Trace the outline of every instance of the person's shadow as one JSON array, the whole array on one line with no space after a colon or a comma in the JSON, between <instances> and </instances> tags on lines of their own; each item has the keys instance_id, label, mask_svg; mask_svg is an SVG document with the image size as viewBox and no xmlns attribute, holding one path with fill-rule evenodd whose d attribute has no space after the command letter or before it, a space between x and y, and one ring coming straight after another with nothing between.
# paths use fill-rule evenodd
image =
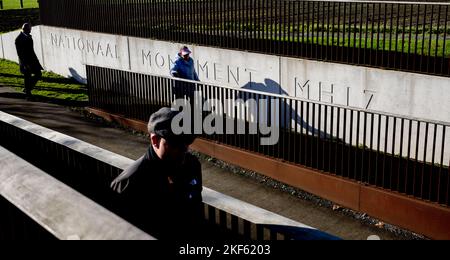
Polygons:
<instances>
[{"instance_id":1,"label":"person's shadow","mask_svg":"<svg viewBox=\"0 0 450 260\"><path fill-rule=\"evenodd\" d=\"M300 108L296 107L295 102L289 102L289 96L287 92L276 82L270 79L266 78L263 83L250 82L243 86L242 89L257 91L267 93L269 94L286 95L286 99L278 99L280 103L278 104L280 108L279 121L279 125L284 128L296 126L289 120L294 120L301 128L306 130L314 136L325 137L329 138L330 135L314 127L304 120L302 116L299 112ZM245 101L255 96L245 92L240 92L239 97ZM258 96L257 94L256 99L267 99L271 95L265 96ZM271 121L269 112L267 116L266 122L260 122L262 123L266 123ZM259 100L255 100L258 102L258 108L259 106ZM252 116L255 118L256 114Z\"/></svg>"},{"instance_id":2,"label":"person's shadow","mask_svg":"<svg viewBox=\"0 0 450 260\"><path fill-rule=\"evenodd\" d=\"M70 76L71 77L77 81L78 82L85 85L87 84L87 79L83 77L80 75L79 74L74 68L71 67L69 68Z\"/></svg>"}]
</instances>

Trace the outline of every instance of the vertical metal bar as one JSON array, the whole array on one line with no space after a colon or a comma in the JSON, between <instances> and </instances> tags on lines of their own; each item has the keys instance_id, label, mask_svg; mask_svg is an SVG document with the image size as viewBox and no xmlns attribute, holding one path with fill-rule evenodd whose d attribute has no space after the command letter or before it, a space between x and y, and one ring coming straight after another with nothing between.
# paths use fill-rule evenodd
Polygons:
<instances>
[{"instance_id":1,"label":"vertical metal bar","mask_svg":"<svg viewBox=\"0 0 450 260\"><path fill-rule=\"evenodd\" d=\"M284 25L283 39L282 44L283 42L283 52L281 52L285 55L290 55L290 53L288 51L287 47L290 46L290 34L291 36L290 29L290 19L289 15L290 9L289 11L288 7L290 4L290 2L284 2L283 0L284 10L284 15L283 13L284 21ZM286 28L287 25L287 30Z\"/></svg>"},{"instance_id":2,"label":"vertical metal bar","mask_svg":"<svg viewBox=\"0 0 450 260\"><path fill-rule=\"evenodd\" d=\"M338 136L334 137L333 135L334 131L334 113L335 107L331 106L330 107L331 111L330 112L330 142L335 144L333 144L333 145L336 151L337 149L337 144L339 139ZM332 154L331 143L329 146L329 150L328 159L329 157L328 163L328 167L329 171L336 174L336 168L334 172L332 172L332 164L331 166L332 158ZM334 161L335 166L336 165L336 161Z\"/></svg>"},{"instance_id":3,"label":"vertical metal bar","mask_svg":"<svg viewBox=\"0 0 450 260\"><path fill-rule=\"evenodd\" d=\"M336 128L336 142L337 143L339 139L340 125L340 114L341 108L337 107L337 111ZM334 159L335 165L335 173L338 173L338 169L337 164L338 160L337 145L336 143L336 145L335 160ZM343 137L342 151L340 154L342 158L341 163L342 165L343 163L343 154L345 143L345 133ZM344 126L345 128L346 121L344 117ZM343 172L341 170L341 176L343 176ZM345 113L344 114L345 116Z\"/></svg>"},{"instance_id":4,"label":"vertical metal bar","mask_svg":"<svg viewBox=\"0 0 450 260\"><path fill-rule=\"evenodd\" d=\"M261 94L257 94L257 115L256 120L258 128L261 124L260 119L261 121L261 105L260 107ZM262 139L261 138L260 131L257 131L257 142ZM256 144L257 149L256 149L258 153L261 153L261 145Z\"/></svg>"},{"instance_id":5,"label":"vertical metal bar","mask_svg":"<svg viewBox=\"0 0 450 260\"><path fill-rule=\"evenodd\" d=\"M343 13L343 31L342 35L343 39L343 43L341 49L341 57L340 61L343 62L344 60L344 51L346 42L345 38L346 32L345 30L346 26L345 28L346 19L345 21L346 15L346 2L344 2L343 5L344 12Z\"/></svg>"},{"instance_id":6,"label":"vertical metal bar","mask_svg":"<svg viewBox=\"0 0 450 260\"><path fill-rule=\"evenodd\" d=\"M298 123L299 124L303 123L302 122L297 120L298 114L298 100L295 100L295 106L294 115L293 115L295 120L294 121L295 126L294 145L294 162L296 163L300 163L301 149L301 141L302 139L301 134L299 131ZM303 118L301 113L300 116L300 118L303 122ZM301 129L301 124L300 126L300 131ZM298 138L298 142L297 144L297 140Z\"/></svg>"},{"instance_id":7,"label":"vertical metal bar","mask_svg":"<svg viewBox=\"0 0 450 260\"><path fill-rule=\"evenodd\" d=\"M438 57L439 41L440 27L441 11L442 13L441 7L443 6L439 5L438 8L438 13L437 26L436 35L435 52L434 57L433 68L432 72L435 74L438 74L436 66L437 64ZM432 26L431 27L432 29ZM431 36L430 37L431 39ZM427 64L428 66L428 63Z\"/></svg>"},{"instance_id":8,"label":"vertical metal bar","mask_svg":"<svg viewBox=\"0 0 450 260\"><path fill-rule=\"evenodd\" d=\"M404 141L403 143L404 133L404 125L405 119L403 118L401 118L401 122L400 143L399 160L397 172L397 190L402 193L400 185L401 184L401 180L400 178L402 170L403 154L403 147Z\"/></svg>"},{"instance_id":9,"label":"vertical metal bar","mask_svg":"<svg viewBox=\"0 0 450 260\"><path fill-rule=\"evenodd\" d=\"M307 159L308 153L310 157L311 155L308 150L308 146L310 142L309 143L308 137L309 139L309 131L311 127L310 128L309 117L309 110L310 102L305 102L306 108L306 124L307 128L306 130L305 147L305 165L307 166L311 166L309 165L308 165L308 161Z\"/></svg>"},{"instance_id":10,"label":"vertical metal bar","mask_svg":"<svg viewBox=\"0 0 450 260\"><path fill-rule=\"evenodd\" d=\"M300 162L301 164L306 165L307 158L307 154L308 140L308 130L309 126L308 117L308 113L304 111L307 110L304 108L308 106L308 102L306 101L300 101L300 112L302 116L302 118L306 118L306 120L303 120L301 128L301 139L300 143L302 144L300 155L301 153ZM305 130L305 134L303 134L303 128L307 128Z\"/></svg>"},{"instance_id":11,"label":"vertical metal bar","mask_svg":"<svg viewBox=\"0 0 450 260\"><path fill-rule=\"evenodd\" d=\"M341 32L341 2L339 2L338 5L338 18L337 31L338 29L337 38L336 59L334 60L338 61L342 61L342 59L339 59L341 55L341 53L339 53L338 52L339 49L339 52L342 52L341 44L340 40ZM344 19L345 17L345 7L344 9ZM344 31L343 34L345 33Z\"/></svg>"},{"instance_id":12,"label":"vertical metal bar","mask_svg":"<svg viewBox=\"0 0 450 260\"><path fill-rule=\"evenodd\" d=\"M375 185L378 186L378 177L380 161L379 155L380 157L380 148L381 130L381 114L378 114L378 119L377 124L378 122L377 137L377 147L375 165Z\"/></svg>"},{"instance_id":13,"label":"vertical metal bar","mask_svg":"<svg viewBox=\"0 0 450 260\"><path fill-rule=\"evenodd\" d=\"M441 153L440 164L438 176L438 184L437 197L437 201L439 204L441 200L440 198L441 180L442 174L443 176L443 171L444 165L443 166L444 161L445 147L445 145L446 126L442 125L443 130L442 131L442 136ZM447 200L448 198L448 193L446 198ZM448 201L445 203L448 204ZM448 192L448 187L447 190ZM450 165L449 166L450 168Z\"/></svg>"},{"instance_id":14,"label":"vertical metal bar","mask_svg":"<svg viewBox=\"0 0 450 260\"><path fill-rule=\"evenodd\" d=\"M378 3L378 11L377 28L377 38L376 42L377 42L376 46L375 57L375 65L378 66L379 66L379 60L378 60L380 45L380 33L381 15L381 3Z\"/></svg>"},{"instance_id":15,"label":"vertical metal bar","mask_svg":"<svg viewBox=\"0 0 450 260\"><path fill-rule=\"evenodd\" d=\"M408 69L410 68L409 64L411 63L409 62L411 58L410 54L411 54L412 36L412 32L413 22L412 24L413 18L413 12L414 6L412 3L410 6L410 21L409 33L408 46L408 57L406 63L406 69Z\"/></svg>"},{"instance_id":16,"label":"vertical metal bar","mask_svg":"<svg viewBox=\"0 0 450 260\"><path fill-rule=\"evenodd\" d=\"M327 20L326 25L327 31L326 35L325 60L330 60L329 52L330 50L330 14L330 8L331 2L327 2ZM333 42L334 35L333 35L331 39ZM333 17L333 22L334 20L334 15ZM332 46L333 44L333 43L331 44ZM331 26L333 26L332 24ZM333 28L332 29L333 31Z\"/></svg>"},{"instance_id":17,"label":"vertical metal bar","mask_svg":"<svg viewBox=\"0 0 450 260\"><path fill-rule=\"evenodd\" d=\"M406 10L407 5L405 4L404 3L403 22L402 36L401 45L401 50L402 56L403 58L404 50L405 41L406 27ZM402 58L399 62L399 68L402 68L403 60ZM411 16L410 21L412 18ZM410 29L411 31L411 28Z\"/></svg>"},{"instance_id":18,"label":"vertical metal bar","mask_svg":"<svg viewBox=\"0 0 450 260\"><path fill-rule=\"evenodd\" d=\"M324 56L325 52L324 49L325 29L325 2L321 2L322 8L322 12L321 14L322 18L322 22L320 26L321 28L322 33L321 38L321 54L320 56L321 60L324 60ZM327 26L328 28L328 25Z\"/></svg>"},{"instance_id":19,"label":"vertical metal bar","mask_svg":"<svg viewBox=\"0 0 450 260\"><path fill-rule=\"evenodd\" d=\"M295 29L296 27L296 17L297 19L298 15L296 15L298 10L295 7L295 3L297 2L289 2L289 6L288 10L289 16L289 33L290 37L289 52L288 52L290 56L294 56L296 55L295 46L296 39L295 38L296 34L297 34Z\"/></svg>"},{"instance_id":20,"label":"vertical metal bar","mask_svg":"<svg viewBox=\"0 0 450 260\"><path fill-rule=\"evenodd\" d=\"M444 72L444 63L446 56L446 43L447 31L447 27L448 19L447 21L448 15L448 11L449 7L450 6L446 5L445 18L444 27L443 44L443 49L441 65L441 73L445 75L449 75L450 73L450 66L448 66L448 68L447 72Z\"/></svg>"},{"instance_id":21,"label":"vertical metal bar","mask_svg":"<svg viewBox=\"0 0 450 260\"><path fill-rule=\"evenodd\" d=\"M257 3L257 6L255 11L256 29L257 31L254 32L252 38L252 50L256 51L260 51L259 50L258 46L256 46L256 44L261 45L260 41L264 39L263 38L261 34L261 31L263 31L263 25L262 20L261 9L263 9L263 7L261 7L261 3L264 3L260 0L255 0L255 3Z\"/></svg>"},{"instance_id":22,"label":"vertical metal bar","mask_svg":"<svg viewBox=\"0 0 450 260\"><path fill-rule=\"evenodd\" d=\"M332 31L331 46L330 60L334 61L333 57L334 53L336 56L337 57L337 46L339 46L339 40L337 43L336 48L334 42L335 37L334 32L335 34L335 23L336 15L335 17L336 6L336 2L333 2L332 5L333 5L332 20ZM339 34L340 32L338 27L337 39L339 36ZM339 20L339 12L338 14L338 22ZM338 59L336 57L336 60Z\"/></svg>"},{"instance_id":23,"label":"vertical metal bar","mask_svg":"<svg viewBox=\"0 0 450 260\"><path fill-rule=\"evenodd\" d=\"M358 63L356 62L359 58L359 55L358 56L358 58L355 58L355 51L359 54L358 52L356 50L357 46L356 45L356 37L357 27L358 9L359 3L355 3L354 18L354 22L353 31L354 29L353 36L353 40L352 55L353 55L352 59L352 63ZM362 10L361 11L362 13Z\"/></svg>"},{"instance_id":24,"label":"vertical metal bar","mask_svg":"<svg viewBox=\"0 0 450 260\"><path fill-rule=\"evenodd\" d=\"M417 5L418 10L416 24L416 30L415 47L414 54L417 55L418 53L418 45L419 29L419 17L421 16L420 13L420 5ZM414 67L416 64L416 59L414 59ZM426 8L425 6L425 10L426 12ZM416 69L415 67L414 69Z\"/></svg>"},{"instance_id":25,"label":"vertical metal bar","mask_svg":"<svg viewBox=\"0 0 450 260\"><path fill-rule=\"evenodd\" d=\"M421 181L420 186L421 184L420 198L424 198L424 179L426 164L427 163L426 158L428 142L428 138L429 124L430 123L426 122L425 127L425 139L423 149L423 164L421 174Z\"/></svg>"},{"instance_id":26,"label":"vertical metal bar","mask_svg":"<svg viewBox=\"0 0 450 260\"><path fill-rule=\"evenodd\" d=\"M360 12L359 21L360 19L359 28L359 34L358 32L359 40L359 44L357 54L357 64L361 64L361 53L362 43L363 21L363 17L364 3L363 3L356 5L360 7ZM367 17L366 18L367 20ZM355 20L356 22L356 19Z\"/></svg>"},{"instance_id":27,"label":"vertical metal bar","mask_svg":"<svg viewBox=\"0 0 450 260\"><path fill-rule=\"evenodd\" d=\"M405 167L405 193L408 194L408 177L409 167L409 163L411 160L411 143L412 133L411 135L412 129L412 120L408 120L409 124L408 134L408 139L406 164Z\"/></svg>"},{"instance_id":28,"label":"vertical metal bar","mask_svg":"<svg viewBox=\"0 0 450 260\"><path fill-rule=\"evenodd\" d=\"M325 160L326 156L325 154L326 148L330 148L328 141L329 141L327 136L328 130L327 132L328 126L328 107L330 106L324 106L324 129L323 133L324 135L324 139L322 143L322 157L321 155L322 161L322 169L328 171L329 171L329 167L326 166L326 164ZM330 137L331 135L331 130L330 132Z\"/></svg>"},{"instance_id":29,"label":"vertical metal bar","mask_svg":"<svg viewBox=\"0 0 450 260\"><path fill-rule=\"evenodd\" d=\"M302 25L301 23L302 29L302 34L301 39L302 45L301 52L301 56L304 57L306 56L306 52L305 54L304 50L307 45L306 46L304 38L305 34L305 1L302 1Z\"/></svg>"},{"instance_id":30,"label":"vertical metal bar","mask_svg":"<svg viewBox=\"0 0 450 260\"><path fill-rule=\"evenodd\" d=\"M316 24L315 23L315 3L313 0L312 5L312 17L311 21L312 25L311 32L312 41L311 48L311 57L317 58L317 52L318 51L314 52L314 48L316 51L318 47L317 42L317 38L315 30L315 28L314 28ZM316 41L315 39L316 37Z\"/></svg>"},{"instance_id":31,"label":"vertical metal bar","mask_svg":"<svg viewBox=\"0 0 450 260\"><path fill-rule=\"evenodd\" d=\"M389 67L391 66L390 62L390 58L392 54L392 34L394 33L393 26L393 17L394 5L395 4L391 3L390 14L390 19L389 36L389 51L387 55L387 67ZM396 36L396 46L397 44L397 34ZM397 5L397 12L398 10L398 3ZM398 22L398 17L397 20Z\"/></svg>"},{"instance_id":32,"label":"vertical metal bar","mask_svg":"<svg viewBox=\"0 0 450 260\"><path fill-rule=\"evenodd\" d=\"M360 149L359 148L360 144L359 144L360 126L360 111L356 111L357 115L357 123L356 127L357 127L356 135L356 139L355 156L355 165L354 170L355 168L354 176L355 181L357 178L358 166L357 168L358 162L358 154Z\"/></svg>"},{"instance_id":33,"label":"vertical metal bar","mask_svg":"<svg viewBox=\"0 0 450 260\"><path fill-rule=\"evenodd\" d=\"M417 121L416 141L415 160L414 168L413 173L413 196L416 196L416 176L418 160L419 148L420 129L420 121Z\"/></svg>"},{"instance_id":34,"label":"vertical metal bar","mask_svg":"<svg viewBox=\"0 0 450 260\"><path fill-rule=\"evenodd\" d=\"M395 31L395 55L397 55L393 57L399 57L398 56L398 33L399 29L400 11L400 7L403 5L397 4L397 10L396 23L396 27L394 33ZM397 68L396 64L397 60L396 58L393 59L394 62L393 67L396 68ZM391 34L393 33L391 30ZM404 31L403 32L404 34Z\"/></svg>"},{"instance_id":35,"label":"vertical metal bar","mask_svg":"<svg viewBox=\"0 0 450 260\"><path fill-rule=\"evenodd\" d=\"M363 182L365 182L364 175L366 171L364 170L364 166L366 144L367 126L367 114L366 112L362 112L364 117L363 126L364 126L363 131L363 143L361 161L361 179L359 179Z\"/></svg>"},{"instance_id":36,"label":"vertical metal bar","mask_svg":"<svg viewBox=\"0 0 450 260\"><path fill-rule=\"evenodd\" d=\"M350 50L353 52L353 49L351 45L352 44L351 39L351 35L352 25L351 27L352 21L352 2L349 2L349 9L348 26L348 37L346 60L347 63L351 63Z\"/></svg>"},{"instance_id":37,"label":"vertical metal bar","mask_svg":"<svg viewBox=\"0 0 450 260\"><path fill-rule=\"evenodd\" d=\"M293 13L294 11L293 18L293 24L294 28L296 28L296 33L295 35L295 30L293 32L293 40L294 38L292 45L293 55L299 57L301 52L300 47L304 45L298 43L300 43L300 2L296 1L291 3L293 3Z\"/></svg>"},{"instance_id":38,"label":"vertical metal bar","mask_svg":"<svg viewBox=\"0 0 450 260\"><path fill-rule=\"evenodd\" d=\"M376 3L372 4L372 14L371 21L372 19L371 28L371 45L369 54L369 64L372 65L374 64L372 59L373 53L377 53L376 52L374 49L374 34L375 28L374 30L375 16L375 4Z\"/></svg>"},{"instance_id":39,"label":"vertical metal bar","mask_svg":"<svg viewBox=\"0 0 450 260\"><path fill-rule=\"evenodd\" d=\"M344 142L342 146L342 150L341 157L342 157L341 164L341 170L342 176L347 177L349 177L350 173L348 172L350 164L349 162L350 158L350 151L349 153L350 148L347 148L346 140L347 135L346 131L347 125L347 118L348 110L351 114L350 120L349 135L349 142L348 146L351 147L352 143L352 119L353 121L352 114L352 110L343 109L343 131L342 129L343 134L343 138ZM345 171L344 162L344 155L346 148L347 150L347 158L348 156L347 163L347 172Z\"/></svg>"},{"instance_id":40,"label":"vertical metal bar","mask_svg":"<svg viewBox=\"0 0 450 260\"><path fill-rule=\"evenodd\" d=\"M429 40L428 49L428 56L426 62L425 60L426 66L426 72L431 72L429 71L429 67L431 60L431 52L433 33L433 21L434 11L434 7L435 6L431 5L431 9L430 24ZM436 45L438 40L439 39L436 39ZM439 19L438 22L439 24ZM422 56L421 59L423 58ZM437 45L436 46L437 48Z\"/></svg>"},{"instance_id":41,"label":"vertical metal bar","mask_svg":"<svg viewBox=\"0 0 450 260\"><path fill-rule=\"evenodd\" d=\"M372 163L372 154L374 150L373 145L374 127L374 120L375 116L373 113L369 113L371 116L371 121L370 126L371 124L370 131L370 146L368 160L368 178L367 182L370 184L374 184L372 183L371 182Z\"/></svg>"},{"instance_id":42,"label":"vertical metal bar","mask_svg":"<svg viewBox=\"0 0 450 260\"><path fill-rule=\"evenodd\" d=\"M319 155L320 148L321 134L321 114L322 110L321 109L322 105L320 104L318 104L318 124L317 129L318 135L316 141L317 139L317 145L316 150L317 148L316 155L317 163L316 165L317 169L320 169L320 164L319 162L321 158ZM323 160L323 157L322 158Z\"/></svg>"},{"instance_id":43,"label":"vertical metal bar","mask_svg":"<svg viewBox=\"0 0 450 260\"><path fill-rule=\"evenodd\" d=\"M254 31L256 27L255 10L256 12L255 8L257 8L256 1L249 2L251 1L248 0L244 2L242 2L242 6L245 10L246 13L245 18L245 23L247 27L245 37L242 37L241 39L243 43L243 48L247 50L249 50L249 43L252 43L249 40L255 32ZM252 8L250 10L249 4L252 4Z\"/></svg>"},{"instance_id":44,"label":"vertical metal bar","mask_svg":"<svg viewBox=\"0 0 450 260\"><path fill-rule=\"evenodd\" d=\"M307 24L306 31L306 42L307 40L306 48L306 52L305 56L310 58L311 56L310 54L309 56L310 39L309 29L310 25L310 2L308 1L306 1L307 5L306 12L307 10L307 16L306 20Z\"/></svg>"},{"instance_id":45,"label":"vertical metal bar","mask_svg":"<svg viewBox=\"0 0 450 260\"><path fill-rule=\"evenodd\" d=\"M391 117L393 118L393 122L392 141L391 155L390 170L389 188L392 190L393 190L392 180L394 171L393 170L393 166L395 158L395 149L396 137L397 119L396 117Z\"/></svg>"},{"instance_id":46,"label":"vertical metal bar","mask_svg":"<svg viewBox=\"0 0 450 260\"><path fill-rule=\"evenodd\" d=\"M276 33L274 34L274 31L276 31L276 27L274 24L276 20L276 10L277 6L275 1L273 0L269 3L271 3L270 22L270 33L268 38L270 41L270 53L275 53L275 47L276 41L274 40L274 36L276 40ZM274 6L275 4L275 8Z\"/></svg>"},{"instance_id":47,"label":"vertical metal bar","mask_svg":"<svg viewBox=\"0 0 450 260\"><path fill-rule=\"evenodd\" d=\"M437 129L437 125L433 123L434 129L433 137L432 152L431 165L429 181L429 197L428 195L429 200L434 201L432 196L432 192L433 188L432 188L434 173L435 165L436 145ZM439 189L437 186L437 191L439 191ZM438 202L437 200L436 202ZM437 199L437 196L436 197Z\"/></svg>"},{"instance_id":48,"label":"vertical metal bar","mask_svg":"<svg viewBox=\"0 0 450 260\"><path fill-rule=\"evenodd\" d=\"M383 156L383 162L382 181L382 187L385 188L386 188L386 166L386 161L388 150L388 142L389 124L389 116L386 116L385 125L384 147Z\"/></svg>"}]
</instances>

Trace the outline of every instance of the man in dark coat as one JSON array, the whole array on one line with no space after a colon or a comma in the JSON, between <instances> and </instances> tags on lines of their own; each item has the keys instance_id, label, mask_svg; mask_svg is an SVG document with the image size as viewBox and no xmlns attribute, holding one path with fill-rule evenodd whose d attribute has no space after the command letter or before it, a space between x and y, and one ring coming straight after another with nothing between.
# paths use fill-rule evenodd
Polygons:
<instances>
[{"instance_id":1,"label":"man in dark coat","mask_svg":"<svg viewBox=\"0 0 450 260\"><path fill-rule=\"evenodd\" d=\"M33 44L33 40L31 34L31 26L29 23L25 23L22 27L22 31L16 39L15 42L17 53L19 58L20 70L24 75L24 83L25 87L24 91L29 99L31 96L31 91L35 86L37 82L41 77L41 71L43 68L40 63L34 51Z\"/></svg>"},{"instance_id":2,"label":"man in dark coat","mask_svg":"<svg viewBox=\"0 0 450 260\"><path fill-rule=\"evenodd\" d=\"M121 216L151 235L159 239L196 239L200 235L203 223L202 184L201 165L197 158L187 152L190 144L194 141L194 137L189 135L175 135L172 130L171 125L172 120L179 112L166 107L151 115L148 126L151 144L146 153L117 177L111 184L112 189L118 193L119 206L118 210Z\"/></svg>"}]
</instances>

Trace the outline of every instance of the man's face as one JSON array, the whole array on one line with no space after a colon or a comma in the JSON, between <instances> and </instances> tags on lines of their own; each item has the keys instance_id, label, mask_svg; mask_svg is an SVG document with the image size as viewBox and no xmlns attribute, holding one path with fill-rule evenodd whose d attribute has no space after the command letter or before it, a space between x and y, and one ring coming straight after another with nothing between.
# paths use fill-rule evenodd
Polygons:
<instances>
[{"instance_id":1,"label":"man's face","mask_svg":"<svg viewBox=\"0 0 450 260\"><path fill-rule=\"evenodd\" d=\"M151 138L152 145L156 153L160 159L176 163L182 163L184 160L186 153L188 149L188 145L181 143L174 143L167 140L166 139L153 134L152 133Z\"/></svg>"},{"instance_id":2,"label":"man's face","mask_svg":"<svg viewBox=\"0 0 450 260\"><path fill-rule=\"evenodd\" d=\"M183 56L183 59L186 61L190 60L189 59L189 54L187 54Z\"/></svg>"},{"instance_id":3,"label":"man's face","mask_svg":"<svg viewBox=\"0 0 450 260\"><path fill-rule=\"evenodd\" d=\"M27 25L29 26L25 26L23 29L24 33L29 34L31 33L31 25Z\"/></svg>"}]
</instances>

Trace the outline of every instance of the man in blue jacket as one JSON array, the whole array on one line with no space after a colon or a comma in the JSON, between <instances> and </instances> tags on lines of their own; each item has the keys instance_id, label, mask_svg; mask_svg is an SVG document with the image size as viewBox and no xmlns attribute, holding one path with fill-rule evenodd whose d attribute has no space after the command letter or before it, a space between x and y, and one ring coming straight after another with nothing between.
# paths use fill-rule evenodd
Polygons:
<instances>
[{"instance_id":1,"label":"man in blue jacket","mask_svg":"<svg viewBox=\"0 0 450 260\"><path fill-rule=\"evenodd\" d=\"M183 46L185 47L181 48L178 54L178 58L175 62L171 70L171 75L178 78L195 81L199 81L198 75L195 70L194 61L190 56L191 52L187 46ZM174 85L173 90L176 99L186 97L190 99L193 99L195 88L195 84L190 83L181 81L176 81Z\"/></svg>"}]
</instances>

